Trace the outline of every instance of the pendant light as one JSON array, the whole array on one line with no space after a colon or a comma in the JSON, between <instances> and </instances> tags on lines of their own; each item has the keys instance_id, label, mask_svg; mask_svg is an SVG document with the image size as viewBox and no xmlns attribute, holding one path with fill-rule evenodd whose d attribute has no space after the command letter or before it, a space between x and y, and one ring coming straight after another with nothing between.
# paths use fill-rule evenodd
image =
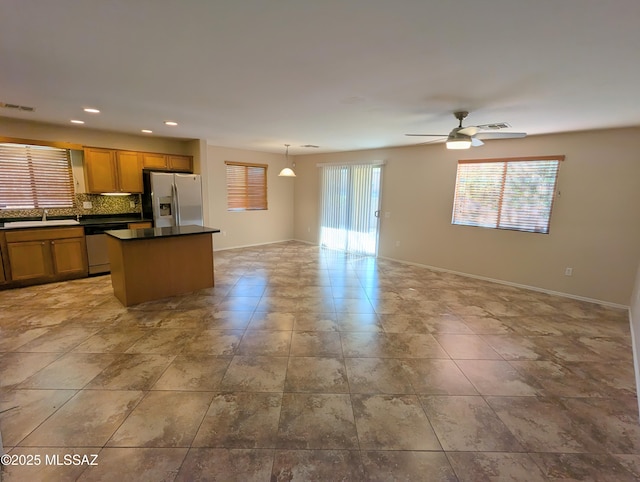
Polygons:
<instances>
[{"instance_id":1,"label":"pendant light","mask_svg":"<svg viewBox=\"0 0 640 482\"><path fill-rule=\"evenodd\" d=\"M288 167L289 162L288 153L288 149L290 145L291 144L285 144L286 147L285 158L287 165L287 167L283 168L278 175L278 176L283 177L296 177L295 171L291 170L293 169ZM295 167L294 163L291 167Z\"/></svg>"}]
</instances>

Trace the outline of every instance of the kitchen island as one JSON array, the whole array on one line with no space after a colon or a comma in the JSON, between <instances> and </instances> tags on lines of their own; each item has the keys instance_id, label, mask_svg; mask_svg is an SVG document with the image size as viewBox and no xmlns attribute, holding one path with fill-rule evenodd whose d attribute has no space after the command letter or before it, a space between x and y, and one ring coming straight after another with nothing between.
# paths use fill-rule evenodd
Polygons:
<instances>
[{"instance_id":1,"label":"kitchen island","mask_svg":"<svg viewBox=\"0 0 640 482\"><path fill-rule=\"evenodd\" d=\"M115 296L126 306L168 297L214 286L213 243L212 234L220 232L219 229L191 225L157 228L116 230L106 231L112 283Z\"/></svg>"}]
</instances>

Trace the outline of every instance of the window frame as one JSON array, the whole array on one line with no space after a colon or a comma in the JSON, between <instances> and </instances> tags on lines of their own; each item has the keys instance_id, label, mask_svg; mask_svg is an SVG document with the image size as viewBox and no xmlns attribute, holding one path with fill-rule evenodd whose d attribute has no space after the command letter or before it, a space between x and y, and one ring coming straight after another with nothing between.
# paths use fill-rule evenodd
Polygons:
<instances>
[{"instance_id":1,"label":"window frame","mask_svg":"<svg viewBox=\"0 0 640 482\"><path fill-rule=\"evenodd\" d=\"M550 234L551 217L556 196L560 166L566 156L560 155L554 156L537 156L502 158L459 160L457 166L451 224L458 226L464 226L542 234ZM529 218L538 212L534 209L528 209L521 218L516 217L515 222L521 223L517 226L512 223L502 223L505 211L515 212L517 206L510 204L505 204L505 198L511 183L528 179L524 176L519 176L517 172L510 175L508 167L526 162L530 164L537 161L545 164L540 166L539 175L553 176L552 183L542 183L538 185L547 191L548 210L542 211L542 217L546 217L546 226L540 228L534 227ZM497 203L494 209L486 205L474 212L468 209L465 205L471 203L472 196L467 192L468 186L462 185L466 181L460 179L466 174L461 171L461 166L473 164L503 164L502 175L497 169L492 180L491 172L487 172L487 178L479 183L476 192L482 192L479 197L488 204ZM486 219L482 222L474 219L479 217L483 214L488 217L495 216L495 222ZM550 161L556 162L555 166L548 165ZM529 207L534 208L539 207L532 203ZM488 182L484 187L483 182Z\"/></svg>"},{"instance_id":2,"label":"window frame","mask_svg":"<svg viewBox=\"0 0 640 482\"><path fill-rule=\"evenodd\" d=\"M75 190L70 151L68 147L45 145L35 142L31 143L13 142L5 138L0 140L0 163L4 163L4 170L0 165L0 208L8 211L58 208L63 209L76 207ZM58 151L45 153L45 150Z\"/></svg>"},{"instance_id":3,"label":"window frame","mask_svg":"<svg viewBox=\"0 0 640 482\"><path fill-rule=\"evenodd\" d=\"M268 210L268 164L251 163L230 161L225 161L227 198L227 211L232 212L263 211ZM250 169L259 169L263 170L261 185L257 184L252 184L250 180ZM230 179L230 168L239 172L233 173L231 172L234 176L241 177L240 171L244 171L244 179L242 183L237 183ZM259 189L259 193L252 193L252 189Z\"/></svg>"}]
</instances>

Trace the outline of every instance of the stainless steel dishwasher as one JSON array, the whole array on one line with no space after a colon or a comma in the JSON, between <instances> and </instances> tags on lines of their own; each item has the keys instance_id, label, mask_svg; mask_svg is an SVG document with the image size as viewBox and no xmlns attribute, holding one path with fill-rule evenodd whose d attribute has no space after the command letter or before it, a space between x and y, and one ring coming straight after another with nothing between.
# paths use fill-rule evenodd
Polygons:
<instances>
[{"instance_id":1,"label":"stainless steel dishwasher","mask_svg":"<svg viewBox=\"0 0 640 482\"><path fill-rule=\"evenodd\" d=\"M127 229L129 223L112 223L92 224L84 226L86 241L89 270L89 274L101 274L110 272L110 268L107 247L107 236L104 232L110 230Z\"/></svg>"}]
</instances>

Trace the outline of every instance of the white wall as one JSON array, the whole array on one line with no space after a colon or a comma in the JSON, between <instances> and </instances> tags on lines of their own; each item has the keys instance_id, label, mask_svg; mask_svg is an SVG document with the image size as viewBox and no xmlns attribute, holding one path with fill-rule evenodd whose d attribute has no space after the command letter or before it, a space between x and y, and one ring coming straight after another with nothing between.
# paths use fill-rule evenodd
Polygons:
<instances>
[{"instance_id":1,"label":"white wall","mask_svg":"<svg viewBox=\"0 0 640 482\"><path fill-rule=\"evenodd\" d=\"M278 177L278 173L285 165L284 155L211 146L207 146L205 159L201 161L200 169L203 176L203 185L206 192L205 205L205 225L221 229L221 233L214 235L214 250L269 243L293 239L293 199L294 179ZM226 173L225 161L267 164L267 186L268 210L261 211L231 212L227 210Z\"/></svg>"},{"instance_id":2,"label":"white wall","mask_svg":"<svg viewBox=\"0 0 640 482\"><path fill-rule=\"evenodd\" d=\"M135 135L97 130L85 127L64 126L0 117L0 136L55 142L64 142L95 147L177 154L191 154L190 149L191 142L180 139L171 139L154 136L142 135Z\"/></svg>"},{"instance_id":3,"label":"white wall","mask_svg":"<svg viewBox=\"0 0 640 482\"><path fill-rule=\"evenodd\" d=\"M319 170L316 163L383 160L382 211L390 215L381 219L379 255L391 258L538 288L628 307L640 254L640 128L631 128L551 135L487 142L485 146L467 151L449 151L441 144L300 156L296 156L295 238L315 243L318 239L319 201ZM451 225L451 216L458 159L497 158L536 155L566 155L560 168L558 185L561 195L555 200L549 235ZM564 276L565 267L573 267L573 277Z\"/></svg>"}]
</instances>

